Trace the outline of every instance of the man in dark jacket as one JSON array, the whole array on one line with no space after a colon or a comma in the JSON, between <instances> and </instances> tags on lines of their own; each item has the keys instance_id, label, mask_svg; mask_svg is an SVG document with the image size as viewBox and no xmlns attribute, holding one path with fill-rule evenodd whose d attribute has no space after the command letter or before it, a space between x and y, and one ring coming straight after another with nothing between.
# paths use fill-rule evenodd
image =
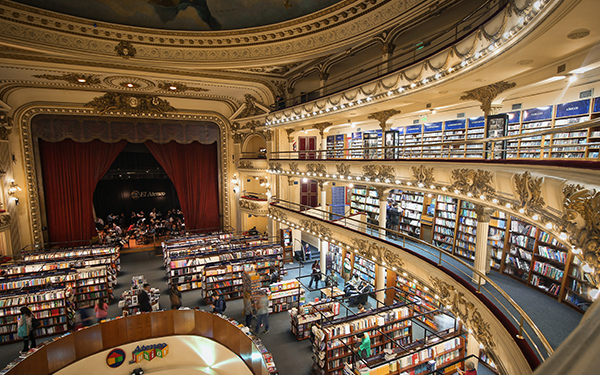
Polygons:
<instances>
[{"instance_id":1,"label":"man in dark jacket","mask_svg":"<svg viewBox=\"0 0 600 375\"><path fill-rule=\"evenodd\" d=\"M151 304L150 301L150 285L148 284L144 284L143 286L143 290L141 290L138 296L138 302L140 306L140 311L145 312L151 312L152 310Z\"/></svg>"},{"instance_id":2,"label":"man in dark jacket","mask_svg":"<svg viewBox=\"0 0 600 375\"><path fill-rule=\"evenodd\" d=\"M226 309L226 303L223 295L218 296L214 295L213 298L213 306L212 304L213 309L213 313L218 313L223 314Z\"/></svg>"},{"instance_id":3,"label":"man in dark jacket","mask_svg":"<svg viewBox=\"0 0 600 375\"><path fill-rule=\"evenodd\" d=\"M400 216L400 212L398 211L397 204L395 201L387 213L387 223L386 227L389 229L396 231L398 230ZM390 232L388 232L388 236L392 237L396 237L394 233Z\"/></svg>"}]
</instances>

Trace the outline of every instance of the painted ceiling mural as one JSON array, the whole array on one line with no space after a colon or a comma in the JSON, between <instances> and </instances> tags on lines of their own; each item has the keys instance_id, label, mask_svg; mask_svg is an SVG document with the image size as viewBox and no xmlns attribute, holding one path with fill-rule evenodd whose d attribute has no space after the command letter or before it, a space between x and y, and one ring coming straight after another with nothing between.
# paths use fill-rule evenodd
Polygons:
<instances>
[{"instance_id":1,"label":"painted ceiling mural","mask_svg":"<svg viewBox=\"0 0 600 375\"><path fill-rule=\"evenodd\" d=\"M16 2L56 12L102 22L157 29L196 31L221 30L231 30L263 26L286 21L304 16L319 11L343 0L87 0L83 1L63 0L13 0Z\"/></svg>"}]
</instances>

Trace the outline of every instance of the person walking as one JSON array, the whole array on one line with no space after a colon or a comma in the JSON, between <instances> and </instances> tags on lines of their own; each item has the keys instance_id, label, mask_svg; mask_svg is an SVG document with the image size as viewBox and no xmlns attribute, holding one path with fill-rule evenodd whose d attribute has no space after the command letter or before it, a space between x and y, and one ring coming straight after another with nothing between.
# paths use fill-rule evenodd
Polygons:
<instances>
[{"instance_id":1,"label":"person walking","mask_svg":"<svg viewBox=\"0 0 600 375\"><path fill-rule=\"evenodd\" d=\"M313 265L312 263L312 267L311 278L309 284L309 289L312 289L313 280L314 281L317 288L318 288L318 284L321 277L320 266L318 261L314 261Z\"/></svg>"},{"instance_id":2,"label":"person walking","mask_svg":"<svg viewBox=\"0 0 600 375\"><path fill-rule=\"evenodd\" d=\"M138 298L138 302L140 307L140 311L145 312L151 312L152 310L150 299L150 285L146 283L146 284L143 285L143 289L139 292Z\"/></svg>"},{"instance_id":3,"label":"person walking","mask_svg":"<svg viewBox=\"0 0 600 375\"><path fill-rule=\"evenodd\" d=\"M255 331L256 334L259 334L260 328L264 323L265 329L264 334L267 334L269 331L268 308L268 298L266 292L262 292L258 300L257 313L257 323Z\"/></svg>"},{"instance_id":4,"label":"person walking","mask_svg":"<svg viewBox=\"0 0 600 375\"><path fill-rule=\"evenodd\" d=\"M226 308L226 302L223 295L213 295L213 304L211 305L213 308L213 313L218 313L222 314L225 312Z\"/></svg>"},{"instance_id":5,"label":"person walking","mask_svg":"<svg viewBox=\"0 0 600 375\"><path fill-rule=\"evenodd\" d=\"M171 307L172 311L173 309L177 310L177 309L181 308L182 304L181 298L182 296L178 286L174 285L173 285L170 290L170 295Z\"/></svg>"},{"instance_id":6,"label":"person walking","mask_svg":"<svg viewBox=\"0 0 600 375\"><path fill-rule=\"evenodd\" d=\"M103 297L99 298L94 307L95 314L97 322L99 324L101 320L106 318L108 314L108 310L109 306L108 305L105 301Z\"/></svg>"},{"instance_id":7,"label":"person walking","mask_svg":"<svg viewBox=\"0 0 600 375\"><path fill-rule=\"evenodd\" d=\"M35 334L35 329L34 325L35 319L31 311L28 307L24 306L20 308L21 316L18 322L18 329L17 336L24 339L24 344L23 349L20 353L25 353L32 349L36 347Z\"/></svg>"},{"instance_id":8,"label":"person walking","mask_svg":"<svg viewBox=\"0 0 600 375\"><path fill-rule=\"evenodd\" d=\"M249 327L251 326L251 322L253 313L253 309L252 302L250 297L250 293L247 291L245 291L243 297L243 311L246 321L246 326Z\"/></svg>"}]
</instances>

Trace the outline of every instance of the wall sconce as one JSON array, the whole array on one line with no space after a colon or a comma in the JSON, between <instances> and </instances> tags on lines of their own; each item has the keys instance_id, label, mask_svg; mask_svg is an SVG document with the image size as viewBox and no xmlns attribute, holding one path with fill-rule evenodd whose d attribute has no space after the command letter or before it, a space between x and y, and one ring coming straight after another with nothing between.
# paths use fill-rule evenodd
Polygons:
<instances>
[{"instance_id":1,"label":"wall sconce","mask_svg":"<svg viewBox=\"0 0 600 375\"><path fill-rule=\"evenodd\" d=\"M18 184L13 180L11 180L11 182L9 186L9 189L8 194L10 195L14 195L17 191L21 191L22 190Z\"/></svg>"},{"instance_id":2,"label":"wall sconce","mask_svg":"<svg viewBox=\"0 0 600 375\"><path fill-rule=\"evenodd\" d=\"M239 190L239 185L240 181L237 179L237 175L235 174L234 173L234 177L231 181L231 182L233 185L233 189L234 193L238 193L240 189Z\"/></svg>"}]
</instances>

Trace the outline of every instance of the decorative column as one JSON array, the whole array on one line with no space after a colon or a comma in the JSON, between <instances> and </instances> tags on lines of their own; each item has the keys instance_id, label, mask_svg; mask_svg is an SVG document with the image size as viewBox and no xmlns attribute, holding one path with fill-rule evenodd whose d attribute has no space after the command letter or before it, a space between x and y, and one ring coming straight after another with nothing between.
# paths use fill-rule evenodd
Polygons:
<instances>
[{"instance_id":1,"label":"decorative column","mask_svg":"<svg viewBox=\"0 0 600 375\"><path fill-rule=\"evenodd\" d=\"M285 129L285 130L287 134L288 146L288 150L286 151L294 151L293 146L294 138L292 135L293 132L294 134L295 129ZM296 158L295 156L292 158Z\"/></svg>"},{"instance_id":2,"label":"decorative column","mask_svg":"<svg viewBox=\"0 0 600 375\"><path fill-rule=\"evenodd\" d=\"M319 73L320 85L320 91L319 89L320 96L324 96L325 94L324 86L326 85L329 75L329 73L322 71Z\"/></svg>"},{"instance_id":3,"label":"decorative column","mask_svg":"<svg viewBox=\"0 0 600 375\"><path fill-rule=\"evenodd\" d=\"M468 333L467 338L466 350L466 354L465 357L471 356L472 355L478 357L479 357L480 348L479 343L476 339L475 335L472 333ZM477 370L479 361L474 358L476 357L471 357L470 361L475 365L475 370L476 368Z\"/></svg>"},{"instance_id":4,"label":"decorative column","mask_svg":"<svg viewBox=\"0 0 600 375\"><path fill-rule=\"evenodd\" d=\"M391 110L387 110L371 113L368 117L368 119L373 119L378 120L383 133L383 140L382 144L383 150L365 150L365 155L372 159L383 158L396 158L396 153L397 149L392 149L391 154L387 151L385 141L385 132L391 128L391 124L386 123L388 119L397 114L401 113L401 111L393 109L389 109Z\"/></svg>"},{"instance_id":5,"label":"decorative column","mask_svg":"<svg viewBox=\"0 0 600 375\"><path fill-rule=\"evenodd\" d=\"M375 187L378 193L379 205L379 228L380 226L379 233L379 238L386 238L386 232L385 227L386 229L387 215L387 198L391 189L383 187Z\"/></svg>"},{"instance_id":6,"label":"decorative column","mask_svg":"<svg viewBox=\"0 0 600 375\"><path fill-rule=\"evenodd\" d=\"M382 62L385 64L382 64L382 69L383 69L385 73L389 73L391 68L390 64L390 60L392 59L394 48L395 50L395 45L390 42L385 42L382 46Z\"/></svg>"},{"instance_id":7,"label":"decorative column","mask_svg":"<svg viewBox=\"0 0 600 375\"><path fill-rule=\"evenodd\" d=\"M325 280L325 278L327 274L326 263L327 255L329 247L329 243L327 241L321 240L320 259L320 270L322 274L322 280Z\"/></svg>"},{"instance_id":8,"label":"decorative column","mask_svg":"<svg viewBox=\"0 0 600 375\"><path fill-rule=\"evenodd\" d=\"M476 244L474 268L485 275L487 268L485 263L489 264L488 255L488 238L490 217L494 210L479 205L475 205L475 211L477 215ZM473 282L478 283L480 278L475 272L473 278ZM481 282L482 286L485 282L482 278Z\"/></svg>"},{"instance_id":9,"label":"decorative column","mask_svg":"<svg viewBox=\"0 0 600 375\"><path fill-rule=\"evenodd\" d=\"M301 242L302 234L301 230L293 228L291 228L292 238L293 248L293 252L292 256L294 256L295 255L297 251L302 251Z\"/></svg>"},{"instance_id":10,"label":"decorative column","mask_svg":"<svg viewBox=\"0 0 600 375\"><path fill-rule=\"evenodd\" d=\"M327 192L326 187L328 184L328 182L323 180L317 180L319 187L321 191L321 200L320 204L322 212L323 211L328 211L327 206ZM325 220L329 220L329 217L325 217L327 218L322 218Z\"/></svg>"},{"instance_id":11,"label":"decorative column","mask_svg":"<svg viewBox=\"0 0 600 375\"><path fill-rule=\"evenodd\" d=\"M385 291L383 290L386 286L386 268L380 265L376 265L376 283L375 287L378 291L376 294L376 299L378 300L377 304L377 308L384 306L385 296Z\"/></svg>"},{"instance_id":12,"label":"decorative column","mask_svg":"<svg viewBox=\"0 0 600 375\"><path fill-rule=\"evenodd\" d=\"M328 158L326 153L327 149L326 139L324 135L324 130L328 127L334 124L330 122L322 122L320 123L314 124L311 128L316 129L319 131L320 139L320 145L317 149L321 150L321 155L317 158L320 159L324 159Z\"/></svg>"}]
</instances>

